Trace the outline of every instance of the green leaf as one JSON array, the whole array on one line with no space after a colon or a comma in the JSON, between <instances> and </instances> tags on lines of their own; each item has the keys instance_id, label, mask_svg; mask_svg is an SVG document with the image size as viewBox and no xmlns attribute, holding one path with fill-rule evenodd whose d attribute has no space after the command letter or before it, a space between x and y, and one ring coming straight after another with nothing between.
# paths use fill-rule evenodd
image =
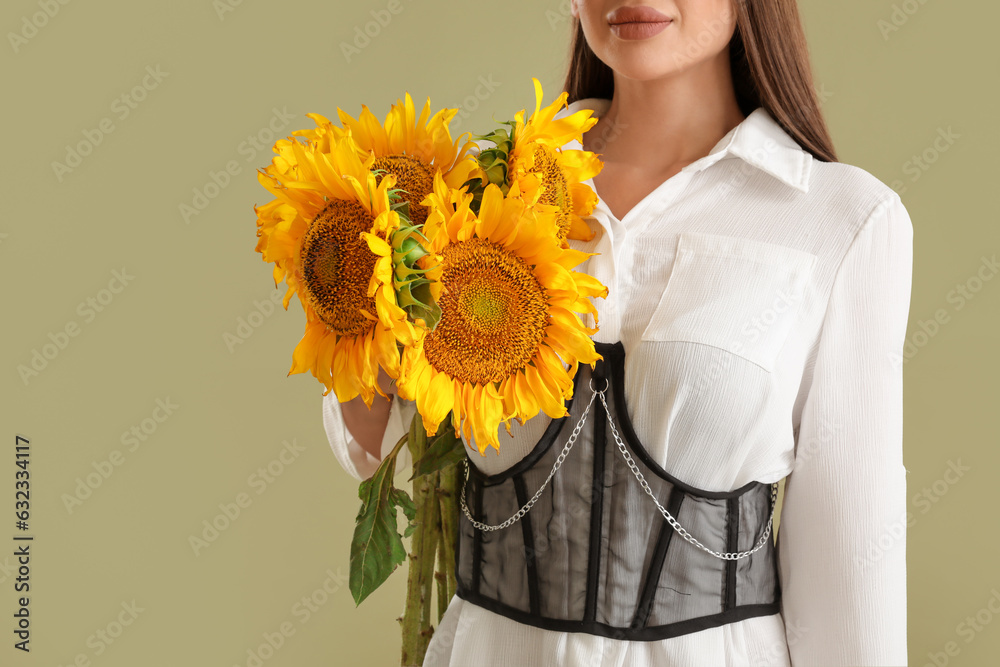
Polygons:
<instances>
[{"instance_id":1,"label":"green leaf","mask_svg":"<svg viewBox=\"0 0 1000 667\"><path fill-rule=\"evenodd\" d=\"M462 184L462 187L467 186L471 189L474 189L483 185L482 179L478 177L474 177L469 179Z\"/></svg>"},{"instance_id":2,"label":"green leaf","mask_svg":"<svg viewBox=\"0 0 1000 667\"><path fill-rule=\"evenodd\" d=\"M408 192L399 188L389 189L390 199L390 209L396 211L405 221L405 223L409 223L411 220L409 208L409 201L397 193L404 192L408 194ZM403 226L402 221L400 226ZM395 195L396 199L393 198Z\"/></svg>"},{"instance_id":3,"label":"green leaf","mask_svg":"<svg viewBox=\"0 0 1000 667\"><path fill-rule=\"evenodd\" d=\"M408 523L402 537L409 537L416 528L418 524L415 522L417 509L415 504L405 490L394 488L390 492L390 497L394 504L402 509L408 520Z\"/></svg>"},{"instance_id":4,"label":"green leaf","mask_svg":"<svg viewBox=\"0 0 1000 667\"><path fill-rule=\"evenodd\" d=\"M396 455L386 456L371 478L360 482L359 493L362 503L356 518L356 525L351 544L349 586L357 606L386 580L391 573L406 559L406 552L397 528L396 504L402 506L407 516L413 504L408 497L404 501L392 484L396 463Z\"/></svg>"},{"instance_id":5,"label":"green leaf","mask_svg":"<svg viewBox=\"0 0 1000 667\"><path fill-rule=\"evenodd\" d=\"M466 457L465 447L461 439L457 437L453 429L449 427L443 427L443 432L434 438L421 458L416 462L414 474L409 478L409 482L417 477L432 473L459 462Z\"/></svg>"}]
</instances>

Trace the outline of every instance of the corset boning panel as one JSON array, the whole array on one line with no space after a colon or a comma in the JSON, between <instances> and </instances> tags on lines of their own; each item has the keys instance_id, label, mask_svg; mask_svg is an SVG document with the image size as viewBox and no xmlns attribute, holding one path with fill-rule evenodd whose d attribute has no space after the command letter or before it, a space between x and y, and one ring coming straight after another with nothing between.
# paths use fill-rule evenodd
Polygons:
<instances>
[{"instance_id":1,"label":"corset boning panel","mask_svg":"<svg viewBox=\"0 0 1000 667\"><path fill-rule=\"evenodd\" d=\"M522 623L563 632L582 632L625 640L660 640L753 617L779 613L780 596L776 552L770 532L772 484L754 481L730 492L703 491L671 476L645 450L631 427L624 395L624 349L621 342L595 344L603 358L592 372L587 364L578 366L568 417L552 421L534 448L511 468L490 476L469 464L468 478L461 487L471 517L484 524L499 525L525 505L545 482L596 389L604 389L607 411L599 397L591 401L587 418L572 447L531 508L518 520L499 530L480 530L460 511L456 552L457 596ZM698 543L722 555L757 550L738 558L719 558L685 539L660 511L650 494ZM624 457L608 422L613 419L621 442L650 488L647 493Z\"/></svg>"}]
</instances>

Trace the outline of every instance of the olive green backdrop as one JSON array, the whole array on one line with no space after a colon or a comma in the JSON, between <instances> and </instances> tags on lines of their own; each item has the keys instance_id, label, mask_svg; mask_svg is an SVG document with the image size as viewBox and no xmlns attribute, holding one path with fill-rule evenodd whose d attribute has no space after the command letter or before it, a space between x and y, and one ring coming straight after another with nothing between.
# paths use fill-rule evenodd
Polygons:
<instances>
[{"instance_id":1,"label":"olive green backdrop","mask_svg":"<svg viewBox=\"0 0 1000 667\"><path fill-rule=\"evenodd\" d=\"M335 119L338 105L356 117L363 102L381 117L405 91L438 107L462 107L456 129L481 132L534 102L530 76L540 78L549 102L560 90L568 44L569 2L458 3L441 0L290 1L234 0L167 2L8 0L0 11L3 108L0 280L4 287L0 448L0 663L6 665L247 666L250 654L285 630L279 649L264 652L266 666L397 664L405 566L357 609L348 590L349 543L359 502L356 482L337 465L322 427L320 385L310 375L285 376L305 323L299 305L274 309L271 270L255 252L255 205L270 199L253 174L270 160L272 140L313 124L303 114L314 111ZM1000 242L997 197L997 3L967 0L804 0L801 5L823 106L842 160L863 167L901 192L915 227L915 261L905 389L905 446L912 514L909 540L910 664L986 665L1000 648L1000 621L991 622L1000 602L996 523L1000 282L994 262ZM12 649L16 591L15 534L31 534L31 653ZM30 439L31 515L27 532L14 528L15 439Z\"/></svg>"}]
</instances>

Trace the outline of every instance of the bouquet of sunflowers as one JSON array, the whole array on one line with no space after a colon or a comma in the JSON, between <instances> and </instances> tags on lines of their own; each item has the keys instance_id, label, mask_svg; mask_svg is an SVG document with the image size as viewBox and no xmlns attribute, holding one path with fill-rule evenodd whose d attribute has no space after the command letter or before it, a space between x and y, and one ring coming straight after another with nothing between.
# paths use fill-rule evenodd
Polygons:
<instances>
[{"instance_id":1,"label":"bouquet of sunflowers","mask_svg":"<svg viewBox=\"0 0 1000 667\"><path fill-rule=\"evenodd\" d=\"M590 240L592 233L582 218L592 212L597 195L583 182L600 172L602 164L595 153L563 148L598 122L587 109L557 120L553 117L566 105L567 93L543 109L541 83L535 78L535 113L525 122L523 111L487 135L453 141L447 126L458 110L445 108L431 116L429 99L418 119L409 93L392 107L383 124L364 105L358 120L338 109L339 126L317 113L306 114L317 125L276 142L272 163L258 172L258 181L275 199L257 208L257 250L273 267L275 285L286 282L285 310L295 293L306 314L305 334L295 348L289 375L308 371L343 403L361 396L370 409L375 393L385 396L377 381L380 367L395 382L399 398L415 402L417 412L409 430L360 488L361 505L351 546L349 586L358 605L407 558L402 538L412 536L403 631L402 665L421 664L431 634L431 586L437 582L438 622L454 592L460 463L467 459L463 438L484 454L488 446L500 449L499 426L527 420L542 412L555 419L565 416L578 364L600 360L580 313L598 314L589 297L607 297L607 288L591 276L572 270L591 255L569 247L569 239ZM407 445L413 458L412 495L392 485L398 452ZM402 536L397 530L397 506L408 519Z\"/></svg>"}]
</instances>

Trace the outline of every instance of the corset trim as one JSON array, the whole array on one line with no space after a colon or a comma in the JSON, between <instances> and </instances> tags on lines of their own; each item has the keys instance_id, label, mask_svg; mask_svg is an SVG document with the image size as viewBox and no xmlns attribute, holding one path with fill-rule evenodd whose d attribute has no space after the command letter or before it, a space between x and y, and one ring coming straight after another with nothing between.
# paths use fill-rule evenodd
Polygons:
<instances>
[{"instance_id":1,"label":"corset trim","mask_svg":"<svg viewBox=\"0 0 1000 667\"><path fill-rule=\"evenodd\" d=\"M726 549L729 553L739 551L738 543L740 515L740 501L736 498L729 498L727 502L726 526L727 530ZM737 604L737 585L736 576L738 563L734 560L727 560L726 565L726 573L724 579L725 586L722 598L726 609L733 609Z\"/></svg>"},{"instance_id":2,"label":"corset trim","mask_svg":"<svg viewBox=\"0 0 1000 667\"><path fill-rule=\"evenodd\" d=\"M599 578L601 567L600 563L603 544L602 537L602 523L605 512L604 503L605 484L604 483L606 459L608 452L606 446L607 416L601 408L593 413L593 450L595 454L593 458L591 486L591 502L589 548L587 576L587 594L583 619L586 622L593 622L596 618ZM598 365L592 377L596 386L600 387L604 378L605 369L603 365Z\"/></svg>"},{"instance_id":3,"label":"corset trim","mask_svg":"<svg viewBox=\"0 0 1000 667\"><path fill-rule=\"evenodd\" d=\"M480 591L482 552L483 548L482 532L477 530L474 536L472 554L472 579L471 584L474 591ZM474 490L474 508L472 511L475 516L479 517L483 516L483 487L481 483L473 484ZM458 558L457 548L456 550L456 562ZM456 572L458 572L457 565Z\"/></svg>"},{"instance_id":4,"label":"corset trim","mask_svg":"<svg viewBox=\"0 0 1000 667\"><path fill-rule=\"evenodd\" d=\"M646 627L653 604L668 548L675 531L665 518L660 517L661 522L652 560L649 568L645 574L645 579L637 608L631 624L632 628L636 629ZM677 516L685 495L683 491L677 487L672 488L667 508L668 512L673 516Z\"/></svg>"},{"instance_id":5,"label":"corset trim","mask_svg":"<svg viewBox=\"0 0 1000 667\"><path fill-rule=\"evenodd\" d=\"M533 533L530 511L520 519L525 550L525 558L528 581L529 603L529 608L532 614L540 616L540 593ZM525 481L523 475L514 475L513 482L518 503L521 507L529 501Z\"/></svg>"},{"instance_id":6,"label":"corset trim","mask_svg":"<svg viewBox=\"0 0 1000 667\"><path fill-rule=\"evenodd\" d=\"M721 626L755 617L773 615L780 612L780 598L772 603L743 605L715 614L675 622L665 625L634 628L620 628L594 620L578 621L537 616L517 609L495 600L473 592L465 588L459 578L456 594L460 598L495 613L527 625L558 632L582 632L614 639L633 641L657 641Z\"/></svg>"}]
</instances>

